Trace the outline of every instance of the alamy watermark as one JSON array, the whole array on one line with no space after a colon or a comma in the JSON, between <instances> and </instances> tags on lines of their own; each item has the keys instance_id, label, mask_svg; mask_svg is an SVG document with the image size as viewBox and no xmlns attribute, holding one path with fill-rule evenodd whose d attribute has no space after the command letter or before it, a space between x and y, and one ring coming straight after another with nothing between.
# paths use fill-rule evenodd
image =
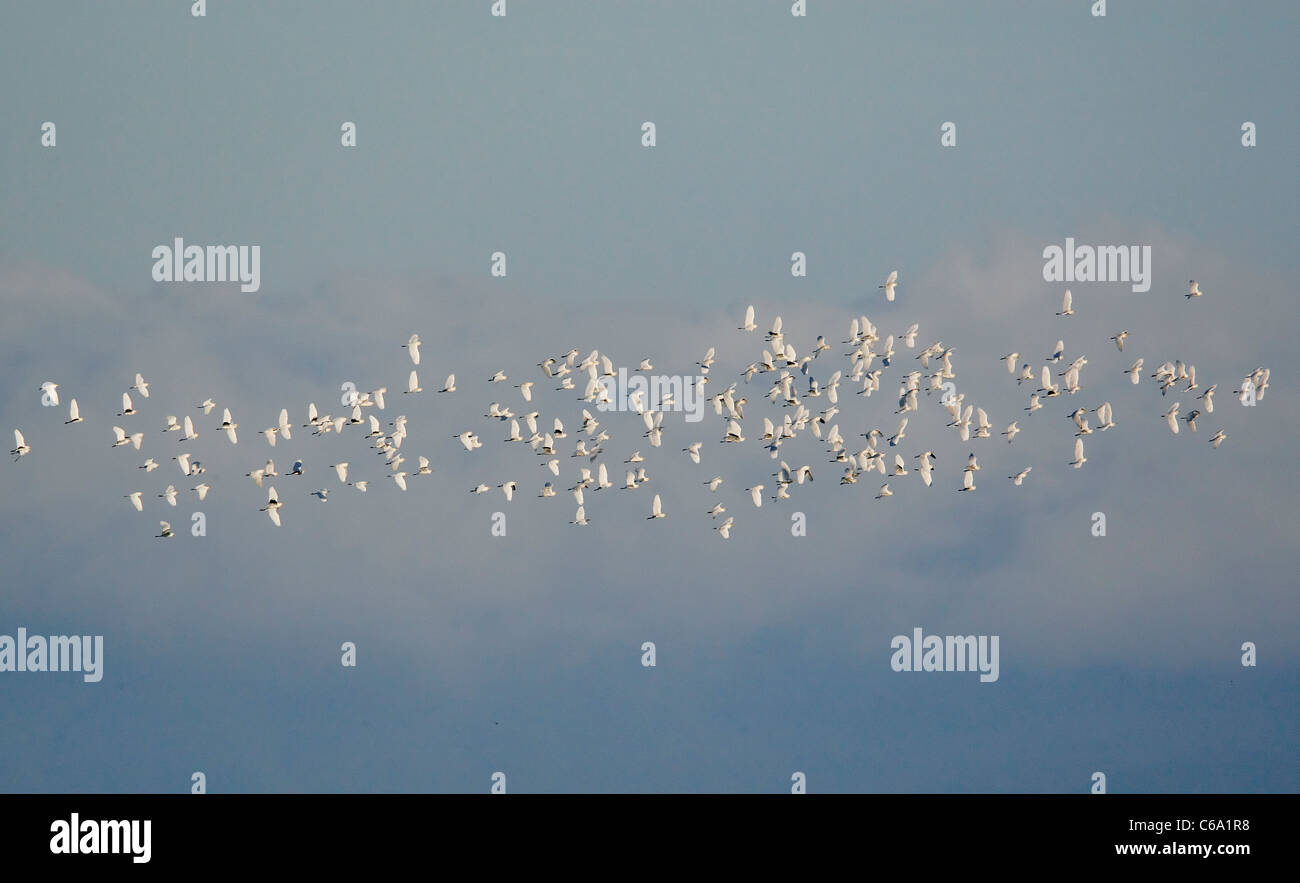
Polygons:
<instances>
[{"instance_id":1,"label":"alamy watermark","mask_svg":"<svg viewBox=\"0 0 1300 883\"><path fill-rule=\"evenodd\" d=\"M151 253L155 261L151 277L158 282L241 282L240 290L246 293L257 292L260 287L260 246L211 245L207 246L185 245L182 237L176 237L172 245L157 245Z\"/></svg>"},{"instance_id":2,"label":"alamy watermark","mask_svg":"<svg viewBox=\"0 0 1300 883\"><path fill-rule=\"evenodd\" d=\"M1066 237L1064 248L1054 244L1044 248L1042 255L1046 262L1043 269L1043 280L1050 282L1129 282L1134 293L1145 293L1151 288L1151 246L1126 246L1106 245L1102 246L1076 245L1073 237Z\"/></svg>"},{"instance_id":3,"label":"alamy watermark","mask_svg":"<svg viewBox=\"0 0 1300 883\"><path fill-rule=\"evenodd\" d=\"M620 367L617 375L597 378L601 391L596 406L599 411L685 411L685 422L699 422L703 419L705 406L703 391L705 378L700 376L629 374L626 367Z\"/></svg>"},{"instance_id":4,"label":"alamy watermark","mask_svg":"<svg viewBox=\"0 0 1300 883\"><path fill-rule=\"evenodd\" d=\"M916 627L911 636L897 635L891 641L891 648L895 651L891 658L891 668L897 672L954 672L979 671L981 683L997 682L999 675L999 636L972 635L960 636L923 635L923 629Z\"/></svg>"},{"instance_id":5,"label":"alamy watermark","mask_svg":"<svg viewBox=\"0 0 1300 883\"><path fill-rule=\"evenodd\" d=\"M84 682L97 683L102 679L103 635L61 636L28 635L25 626L17 629L17 637L0 634L0 672L83 672Z\"/></svg>"}]
</instances>

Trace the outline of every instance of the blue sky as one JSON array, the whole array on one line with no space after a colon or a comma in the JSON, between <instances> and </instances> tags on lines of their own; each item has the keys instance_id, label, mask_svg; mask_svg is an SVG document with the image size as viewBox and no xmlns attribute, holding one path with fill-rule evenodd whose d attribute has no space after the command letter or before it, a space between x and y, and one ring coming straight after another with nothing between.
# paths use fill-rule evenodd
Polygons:
<instances>
[{"instance_id":1,"label":"blue sky","mask_svg":"<svg viewBox=\"0 0 1300 883\"><path fill-rule=\"evenodd\" d=\"M0 300L1 430L23 429L34 453L0 468L1 633L104 634L105 679L0 672L0 791L179 791L202 769L213 791L484 791L500 769L514 791L783 791L799 769L813 791L1085 791L1099 769L1113 791L1295 791L1297 670L1295 402L1287 381L1296 318L1296 8L1291 4L1111 4L1101 19L1085 3L867 4L811 0L804 20L782 3L509 3L502 20L484 3L211 3L200 20L185 5L15 6L0 33ZM538 499L540 457L501 443L507 428L482 416L492 400L523 410L518 390L488 386L492 372L542 379L535 363L573 347L683 375L713 345L715 384L739 383L756 437L770 378L739 376L763 345L734 329L751 302L763 331L777 314L802 355L821 333L834 345L813 372L825 383L854 316L955 346L956 386L1000 428L1019 419L1021 438L960 443L932 397L913 418L902 452L937 451L935 487L902 478L883 502L870 478L844 488L823 446L803 432L780 456L813 466L817 481L755 511L743 491L776 465L758 445L718 446L722 424L667 415L664 448L651 451L634 414L604 414L612 475L639 448L653 477L649 491L588 493L589 528L573 528L571 498ZM406 456L429 455L437 471L400 494L358 432L268 445L254 434L286 406L297 428L310 400L334 413L343 381L390 390L383 418L410 416ZM1073 285L1077 317L1057 318L1063 286L1042 281L1042 249L1065 239L1153 247L1152 291L1100 283ZM172 241L261 245L262 290L153 283L151 249ZM1001 679L890 671L890 638L912 632L1001 635ZM1171 436L1159 417L1175 397L1121 374L1137 358L1190 361L1220 395L1195 432ZM1082 393L1025 417L1026 395L997 359L1015 349L1039 367L1058 338L1087 359ZM193 414L212 494L170 510L155 494L191 483L168 459L184 448L159 432L166 414ZM869 401L841 386L842 434L894 429L895 367ZM1072 400L1114 403L1117 429L1089 436L1087 466L1070 470ZM308 474L274 481L287 504L279 531L257 510L266 498L244 475L271 455L281 470L301 456ZM211 395L243 424L233 448L193 406ZM1272 368L1272 387L1254 410L1229 394L1257 365ZM583 403L540 382L538 410L572 425ZM423 337L422 396L402 397L410 333ZM44 380L79 398L86 423L39 405ZM137 418L114 416L137 370L155 385ZM111 426L129 419L147 433L143 451L110 450ZM328 465L346 457L372 485L364 496L338 485ZM984 462L976 494L955 493L970 449ZM704 511L721 499L737 521L725 542ZM515 502L468 489L518 479ZM885 304L875 286L899 269L899 300ZM472 427L486 444L471 455L450 437ZM649 492L661 492L669 519L646 522ZM188 512L202 508L209 535L189 537ZM707 460L695 467L678 451L699 439ZM339 146L342 121L358 124L358 147ZM495 250L508 253L509 276L488 275ZM341 642L357 643L358 667L339 665ZM155 541L157 519L170 517L180 536ZM508 513L507 537L489 535L492 512ZM808 514L808 536L789 536L794 510ZM1242 642L1257 643L1259 666L1240 666ZM807 278L789 274L794 250L808 254ZM656 122L658 146L640 147L643 121ZM1089 534L1094 511L1108 514L1108 537ZM939 147L943 122L957 124L957 147ZM642 642L657 643L657 667L640 666ZM57 123L57 147L39 145L45 120ZM1258 147L1241 146L1242 122L1256 123ZM1004 477L1029 464L1035 471L1021 489ZM557 486L572 484L571 437ZM699 485L714 473L727 479L716 497ZM432 394L454 370L460 393ZM142 515L121 496L144 490ZM1123 354L1107 337L1130 329ZM1191 277L1207 296L1182 298Z\"/></svg>"}]
</instances>

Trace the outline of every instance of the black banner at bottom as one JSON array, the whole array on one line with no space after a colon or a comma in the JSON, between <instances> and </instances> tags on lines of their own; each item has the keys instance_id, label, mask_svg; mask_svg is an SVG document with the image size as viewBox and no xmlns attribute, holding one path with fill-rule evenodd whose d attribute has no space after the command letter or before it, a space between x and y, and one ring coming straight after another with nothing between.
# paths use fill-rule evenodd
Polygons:
<instances>
[{"instance_id":1,"label":"black banner at bottom","mask_svg":"<svg viewBox=\"0 0 1300 883\"><path fill-rule=\"evenodd\" d=\"M996 860L999 866L1035 865L1045 859L1061 862L1167 862L1175 870L1200 861L1224 872L1251 858L1284 859L1297 808L1295 795L782 795L778 796L312 795L0 795L0 850L5 861L57 866L176 869L285 866L334 870L383 866L405 859L482 863L490 869L596 866L637 872L659 865L775 868L787 862L808 869L846 855L856 860L921 857L928 868Z\"/></svg>"}]
</instances>

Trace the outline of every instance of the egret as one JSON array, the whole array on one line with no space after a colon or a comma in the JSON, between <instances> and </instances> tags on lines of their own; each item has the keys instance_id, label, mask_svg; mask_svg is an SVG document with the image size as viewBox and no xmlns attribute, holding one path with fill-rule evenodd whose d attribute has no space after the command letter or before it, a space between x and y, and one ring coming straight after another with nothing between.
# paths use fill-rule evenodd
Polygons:
<instances>
[{"instance_id":1,"label":"egret","mask_svg":"<svg viewBox=\"0 0 1300 883\"><path fill-rule=\"evenodd\" d=\"M1087 461L1084 455L1083 438L1076 438L1074 448L1074 458L1070 463L1075 469L1079 469Z\"/></svg>"},{"instance_id":2,"label":"egret","mask_svg":"<svg viewBox=\"0 0 1300 883\"><path fill-rule=\"evenodd\" d=\"M170 523L166 521L160 521L160 534L158 534L156 538L172 538L174 535Z\"/></svg>"},{"instance_id":3,"label":"egret","mask_svg":"<svg viewBox=\"0 0 1300 883\"><path fill-rule=\"evenodd\" d=\"M1023 482L1032 469L1032 467L1026 467L1025 469L1014 475L1009 477L1017 487L1021 486Z\"/></svg>"},{"instance_id":4,"label":"egret","mask_svg":"<svg viewBox=\"0 0 1300 883\"><path fill-rule=\"evenodd\" d=\"M908 417L903 417L900 422L898 429L894 435L888 440L889 446L896 446L898 442L905 438L905 430L908 424Z\"/></svg>"},{"instance_id":5,"label":"egret","mask_svg":"<svg viewBox=\"0 0 1300 883\"><path fill-rule=\"evenodd\" d=\"M1130 381L1132 385L1137 385L1139 381L1144 361L1141 357L1131 366L1131 368L1124 372L1130 375Z\"/></svg>"},{"instance_id":6,"label":"egret","mask_svg":"<svg viewBox=\"0 0 1300 883\"><path fill-rule=\"evenodd\" d=\"M1072 308L1072 297L1070 289L1066 289L1064 294L1062 310L1056 313L1057 316L1068 317L1074 315L1074 311Z\"/></svg>"},{"instance_id":7,"label":"egret","mask_svg":"<svg viewBox=\"0 0 1300 883\"><path fill-rule=\"evenodd\" d=\"M408 353L413 364L418 366L420 363L420 347L422 343L418 334L413 333L403 347L408 349Z\"/></svg>"},{"instance_id":8,"label":"egret","mask_svg":"<svg viewBox=\"0 0 1300 883\"><path fill-rule=\"evenodd\" d=\"M889 275L884 284L877 287L885 291L887 301L892 302L895 300L895 291L898 279L898 270L893 270Z\"/></svg>"},{"instance_id":9,"label":"egret","mask_svg":"<svg viewBox=\"0 0 1300 883\"><path fill-rule=\"evenodd\" d=\"M79 407L76 399L74 398L70 400L69 409L69 420L65 421L65 425L81 422L83 422L83 418L80 416Z\"/></svg>"},{"instance_id":10,"label":"egret","mask_svg":"<svg viewBox=\"0 0 1300 883\"><path fill-rule=\"evenodd\" d=\"M142 498L142 491L137 491L123 496L130 500L132 505L138 511L143 511Z\"/></svg>"},{"instance_id":11,"label":"egret","mask_svg":"<svg viewBox=\"0 0 1300 883\"><path fill-rule=\"evenodd\" d=\"M267 505L258 511L266 511L270 519L277 527L281 526L281 519L279 511L282 505L275 488L273 486L268 489L268 498Z\"/></svg>"},{"instance_id":12,"label":"egret","mask_svg":"<svg viewBox=\"0 0 1300 883\"><path fill-rule=\"evenodd\" d=\"M223 409L223 419L218 429L225 431L232 444L237 444L237 438L236 431L238 424L233 422L229 408Z\"/></svg>"},{"instance_id":13,"label":"egret","mask_svg":"<svg viewBox=\"0 0 1300 883\"><path fill-rule=\"evenodd\" d=\"M746 309L744 321L738 330L747 332L756 330L757 326L755 323L755 309L753 305L749 305Z\"/></svg>"},{"instance_id":14,"label":"egret","mask_svg":"<svg viewBox=\"0 0 1300 883\"><path fill-rule=\"evenodd\" d=\"M666 517L666 513L662 511L661 497L657 493L652 500L651 513L646 520L651 520Z\"/></svg>"}]
</instances>

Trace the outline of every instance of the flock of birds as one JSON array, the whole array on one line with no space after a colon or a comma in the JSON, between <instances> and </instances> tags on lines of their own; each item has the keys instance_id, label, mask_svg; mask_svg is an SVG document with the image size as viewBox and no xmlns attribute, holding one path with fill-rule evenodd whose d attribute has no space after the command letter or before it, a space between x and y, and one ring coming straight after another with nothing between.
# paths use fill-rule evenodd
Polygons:
<instances>
[{"instance_id":1,"label":"flock of birds","mask_svg":"<svg viewBox=\"0 0 1300 883\"><path fill-rule=\"evenodd\" d=\"M821 442L833 463L843 466L839 484L854 485L874 472L885 479L874 499L892 497L892 485L915 473L926 488L933 486L936 455L932 449L913 454L914 468L900 452L911 414L919 410L922 393L935 395L951 419L946 424L964 441L990 439L996 427L985 411L955 391L954 348L938 340L916 351L919 325L882 337L865 314L851 320L843 345L846 367L817 371L834 346L822 335L802 357L785 337L780 316L774 318L757 357L726 388L707 397L721 428L720 444L760 444L778 464L771 502L790 499L791 489L814 480L810 463L793 467L781 458L782 446L806 431ZM597 408L612 401L609 378L617 376L611 357L594 349L585 356L576 348L538 362L539 376L514 384L526 414L495 401L483 418L510 427L504 443L529 447L550 477L539 488L539 498L558 497L565 442L571 436L561 415L544 419L532 406L536 384L557 384L556 391L573 390L581 403ZM419 454L413 467L406 467L407 418L402 414L385 424L374 413L386 411L386 386L368 392L352 391L341 414L321 414L312 402L300 427L314 436L360 434L387 466L386 477L403 493L409 480L433 474L430 458ZM579 459L568 492L577 509L570 525L589 525L585 494L614 487L606 454L615 437L585 406L572 420L574 441L566 459ZM1026 412L1030 417L1051 399L1079 393L1087 358L1080 354L1067 363L1064 341L1058 339L1039 369L1015 351L1001 357L1017 385L1031 384ZM880 427L846 439L838 423L840 387L850 385L863 398L881 395L884 370L898 366L900 379L894 403L898 426L888 437ZM1162 393L1196 393L1198 405L1183 413L1180 399L1159 416L1175 436L1184 424L1194 434L1198 418L1213 413L1216 385L1200 388L1194 364L1167 360L1151 375ZM159 435L172 434L187 447L201 437L194 421L200 412L206 425L237 446L239 427L229 407L223 407L219 424L212 416L217 404L209 397L184 416L167 415ZM129 431L142 417L133 398L150 400L150 385L140 373L122 398L111 446L138 452L144 450L145 431ZM1094 408L1076 407L1066 415L1074 425L1073 458L1065 463L1077 469L1086 464L1085 437L1117 426L1110 402L1102 402ZM662 448L664 412L679 406L669 397L650 403L640 389L629 396L626 405L640 416L647 446ZM278 528L285 503L268 479L281 477L272 458L244 475L267 494L262 510ZM785 412L779 419L761 416L761 429L744 414L749 399L743 392L756 377L772 379L762 397ZM637 490L652 481L640 450L629 450L622 490ZM414 333L404 345L411 363L404 395L424 394L419 375L422 341ZM271 447L294 438L287 407L282 408L275 423L256 432ZM1245 377L1234 395L1262 399L1269 384L1269 369L1260 367ZM328 464L340 485L365 493L369 482L356 476L348 460ZM729 539L736 519L719 500L706 510L721 538ZM184 478L198 480L207 468L189 451L170 457ZM962 469L958 492L975 492L979 458L972 451ZM470 488L472 495L501 491L509 503L521 486L512 479ZM485 444L471 428L453 435L468 457ZM698 363L698 384L710 385L716 350L711 346ZM703 464L704 440L692 440L681 451L694 465ZM756 482L744 490L755 508L763 505L767 482ZM21 430L14 429L16 462L34 451ZM669 516L660 493L650 499L648 521ZM59 405L59 383L47 382L39 388L47 404ZM171 482L155 497L176 508L181 492ZM759 330L752 304L737 331L747 335ZM890 303L896 296L899 276L895 270L880 287ZM66 426L84 423L76 398L70 399ZM1125 372L1134 386L1140 383L1145 361L1140 357ZM137 490L123 496L136 511L143 512L146 492ZM1011 445L1021 430L1017 419L997 433ZM1070 290L1065 291L1060 318L1075 316ZM1027 465L1007 478L1021 487L1033 468ZM285 477L305 475L306 462L295 458ZM212 488L202 480L188 489L203 501ZM163 466L152 456L137 466L147 475ZM1130 335L1126 329L1110 337L1121 354ZM437 393L449 395L459 391L452 373ZM503 369L486 379L493 388L510 380ZM324 486L309 493L323 504L330 499L330 489ZM724 479L716 475L702 483L712 495ZM170 522L161 520L159 538L175 537ZM1208 441L1216 450L1227 437L1221 428ZM1198 284L1191 280L1187 299L1202 296ZM648 358L636 370L648 375L656 370Z\"/></svg>"}]
</instances>

